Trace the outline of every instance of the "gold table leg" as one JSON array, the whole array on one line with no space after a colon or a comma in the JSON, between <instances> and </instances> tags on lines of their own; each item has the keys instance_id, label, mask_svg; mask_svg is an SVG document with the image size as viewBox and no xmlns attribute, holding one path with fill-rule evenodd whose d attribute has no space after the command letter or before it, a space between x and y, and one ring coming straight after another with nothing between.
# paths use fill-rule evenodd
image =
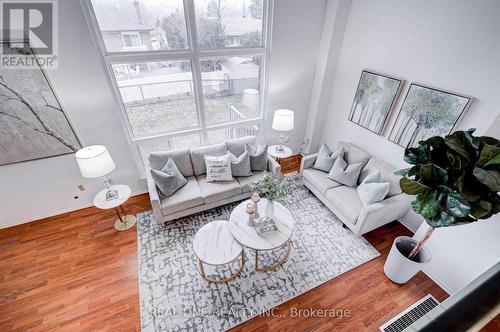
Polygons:
<instances>
[{"instance_id":1,"label":"gold table leg","mask_svg":"<svg viewBox=\"0 0 500 332\"><path fill-rule=\"evenodd\" d=\"M206 281L214 283L225 283L237 277L241 272L244 266L244 254L243 249L240 254L241 259L240 262L240 266L238 270L233 274L228 277L219 280L217 279L213 279L206 276L203 265L203 260L202 262L199 258L198 261L199 273ZM228 264L232 263L234 260L228 263ZM238 256L235 260L239 258Z\"/></svg>"},{"instance_id":2,"label":"gold table leg","mask_svg":"<svg viewBox=\"0 0 500 332\"><path fill-rule=\"evenodd\" d=\"M114 228L119 231L123 231L129 229L135 225L137 220L135 216L131 215L127 215L122 205L118 206L114 210L118 217L118 221L117 219L114 224Z\"/></svg>"},{"instance_id":3,"label":"gold table leg","mask_svg":"<svg viewBox=\"0 0 500 332\"><path fill-rule=\"evenodd\" d=\"M287 260L288 259L291 247L290 244L290 240L288 240L286 244L287 244L287 251L284 257L279 261L271 266L267 267L259 267L259 257L258 259L259 254L259 250L255 250L255 271L260 272L265 272L272 271L282 266Z\"/></svg>"}]
</instances>

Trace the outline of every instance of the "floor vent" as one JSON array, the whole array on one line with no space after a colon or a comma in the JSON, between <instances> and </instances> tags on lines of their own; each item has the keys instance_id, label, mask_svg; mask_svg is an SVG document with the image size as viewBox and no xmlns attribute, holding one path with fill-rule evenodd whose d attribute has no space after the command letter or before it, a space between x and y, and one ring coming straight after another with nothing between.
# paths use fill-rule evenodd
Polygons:
<instances>
[{"instance_id":1,"label":"floor vent","mask_svg":"<svg viewBox=\"0 0 500 332\"><path fill-rule=\"evenodd\" d=\"M385 332L400 332L404 330L418 319L423 316L439 304L439 302L430 294L429 294L423 298L389 321L380 327L380 331Z\"/></svg>"}]
</instances>

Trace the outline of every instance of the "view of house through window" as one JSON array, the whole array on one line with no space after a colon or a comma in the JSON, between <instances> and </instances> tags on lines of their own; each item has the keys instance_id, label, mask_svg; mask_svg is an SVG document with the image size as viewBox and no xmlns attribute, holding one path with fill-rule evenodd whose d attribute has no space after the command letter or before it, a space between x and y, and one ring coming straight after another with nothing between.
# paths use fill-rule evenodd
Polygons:
<instances>
[{"instance_id":1,"label":"view of house through window","mask_svg":"<svg viewBox=\"0 0 500 332\"><path fill-rule=\"evenodd\" d=\"M187 147L220 142L231 138L257 133L262 116L261 98L265 55L264 34L265 1L259 0L90 0L102 41L104 57L111 69L123 107L133 141L144 158L151 151ZM127 54L127 61L123 61L122 54ZM237 47L237 53L232 52Z\"/></svg>"}]
</instances>

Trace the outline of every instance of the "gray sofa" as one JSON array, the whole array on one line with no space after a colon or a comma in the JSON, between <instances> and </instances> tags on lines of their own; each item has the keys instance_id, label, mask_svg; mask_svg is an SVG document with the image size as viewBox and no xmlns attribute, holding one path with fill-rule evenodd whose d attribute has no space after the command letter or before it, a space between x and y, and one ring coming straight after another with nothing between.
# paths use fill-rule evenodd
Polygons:
<instances>
[{"instance_id":1,"label":"gray sofa","mask_svg":"<svg viewBox=\"0 0 500 332\"><path fill-rule=\"evenodd\" d=\"M251 193L249 183L260 179L267 171L252 171L253 175L248 177L235 177L233 181L217 182L207 182L204 155L217 156L222 155L229 151L238 157L245 151L245 144L256 145L257 141L255 135L246 137L229 140L224 143L199 147L191 149L181 149L166 151L152 152L148 158L149 163L146 167L146 175L151 203L157 221L162 223L250 197ZM179 170L189 182L168 198L160 198L156 185L151 176L151 168L161 170L170 156L173 159ZM268 171L279 177L282 168L275 160L268 156Z\"/></svg>"},{"instance_id":2,"label":"gray sofa","mask_svg":"<svg viewBox=\"0 0 500 332\"><path fill-rule=\"evenodd\" d=\"M364 207L359 198L356 188L347 187L327 177L328 173L312 168L318 153L306 156L302 160L300 171L303 184L313 193L350 229L357 235L361 235L404 216L409 210L412 197L401 192L399 184L399 176L394 175L395 169L376 157L372 156L353 143L340 141L336 147L344 147L345 151L344 158L348 164L360 162L364 162L364 167L361 172L357 183L360 184L366 176L375 171L380 169L383 180L390 183L390 190L385 200Z\"/></svg>"}]
</instances>

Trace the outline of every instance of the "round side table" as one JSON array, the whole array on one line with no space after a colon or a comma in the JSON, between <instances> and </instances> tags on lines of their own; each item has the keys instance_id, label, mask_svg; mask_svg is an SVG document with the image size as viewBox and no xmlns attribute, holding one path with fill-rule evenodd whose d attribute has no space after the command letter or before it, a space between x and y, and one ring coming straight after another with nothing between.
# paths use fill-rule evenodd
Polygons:
<instances>
[{"instance_id":1,"label":"round side table","mask_svg":"<svg viewBox=\"0 0 500 332\"><path fill-rule=\"evenodd\" d=\"M277 159L278 162L280 160L278 159L289 157L293 155L292 149L288 147L284 146L283 147L283 151L280 151L279 149L280 145L272 145L268 147L268 153L272 158Z\"/></svg>"},{"instance_id":2,"label":"round side table","mask_svg":"<svg viewBox=\"0 0 500 332\"><path fill-rule=\"evenodd\" d=\"M202 277L209 282L222 283L229 281L239 275L244 265L244 259L243 248L234 238L229 228L228 222L224 220L219 220L208 223L198 230L193 240L193 248L198 260L199 271ZM203 264L214 266L222 266L233 262L240 257L240 266L238 270L227 278L217 280L206 276Z\"/></svg>"},{"instance_id":3,"label":"round side table","mask_svg":"<svg viewBox=\"0 0 500 332\"><path fill-rule=\"evenodd\" d=\"M124 185L115 185L110 188L118 191L118 198L110 200L106 200L106 193L108 189L104 189L99 192L94 198L94 206L100 209L114 209L114 210L118 217L114 224L114 228L117 230L122 231L129 229L136 224L136 217L133 215L127 215L122 205L124 203L127 201L131 194L131 190L128 186Z\"/></svg>"}]
</instances>

